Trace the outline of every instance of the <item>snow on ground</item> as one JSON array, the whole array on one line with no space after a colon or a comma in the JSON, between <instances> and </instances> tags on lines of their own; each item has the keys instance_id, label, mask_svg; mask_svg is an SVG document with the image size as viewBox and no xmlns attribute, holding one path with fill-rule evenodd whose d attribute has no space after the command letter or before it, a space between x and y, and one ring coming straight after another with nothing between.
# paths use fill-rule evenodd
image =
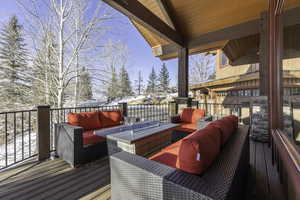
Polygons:
<instances>
[{"instance_id":1,"label":"snow on ground","mask_svg":"<svg viewBox=\"0 0 300 200\"><path fill-rule=\"evenodd\" d=\"M109 103L103 101L97 100L91 100L80 103L78 106L86 107L91 106L99 106L103 105L108 106L114 106L120 104L118 103L123 103L125 102L132 105L135 104L139 105L140 104L165 104L177 97L178 94L176 93L170 93L168 94L148 95L128 96L129 97L118 98ZM66 105L71 106L74 104L70 101L71 102L67 102Z\"/></svg>"},{"instance_id":2,"label":"snow on ground","mask_svg":"<svg viewBox=\"0 0 300 200\"><path fill-rule=\"evenodd\" d=\"M175 93L170 93L170 94L152 95L145 95L131 96L123 98L120 98L113 101L106 105L118 105L118 103L121 103L126 102L129 104L151 104L157 102L155 101L159 101L162 103L166 103L173 100L179 94Z\"/></svg>"},{"instance_id":3,"label":"snow on ground","mask_svg":"<svg viewBox=\"0 0 300 200\"><path fill-rule=\"evenodd\" d=\"M7 150L7 158L8 162L7 165L13 164L15 161L15 157L14 150L16 147L16 162L21 161L22 159L22 135L17 135L16 140L16 146L15 148L14 140L10 140L8 143ZM30 157L28 156L32 155L36 153L36 133L31 133L29 138L29 134L24 134L24 159ZM6 161L5 152L6 154L5 144L1 144L0 147L0 169L6 166ZM28 147L31 147L31 154L29 154L30 148Z\"/></svg>"}]
</instances>

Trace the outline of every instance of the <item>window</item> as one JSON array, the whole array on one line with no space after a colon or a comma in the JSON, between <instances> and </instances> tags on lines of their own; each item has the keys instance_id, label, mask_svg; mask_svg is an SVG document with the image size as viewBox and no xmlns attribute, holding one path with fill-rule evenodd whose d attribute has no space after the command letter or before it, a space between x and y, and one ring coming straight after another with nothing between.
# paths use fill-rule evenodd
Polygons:
<instances>
[{"instance_id":1,"label":"window","mask_svg":"<svg viewBox=\"0 0 300 200\"><path fill-rule=\"evenodd\" d=\"M238 95L237 91L232 91L232 96L238 96Z\"/></svg>"},{"instance_id":2,"label":"window","mask_svg":"<svg viewBox=\"0 0 300 200\"><path fill-rule=\"evenodd\" d=\"M243 90L239 90L238 92L238 96L244 96L244 91Z\"/></svg>"},{"instance_id":3,"label":"window","mask_svg":"<svg viewBox=\"0 0 300 200\"><path fill-rule=\"evenodd\" d=\"M284 88L284 96L290 96L291 94L291 88Z\"/></svg>"},{"instance_id":4,"label":"window","mask_svg":"<svg viewBox=\"0 0 300 200\"><path fill-rule=\"evenodd\" d=\"M291 94L294 95L300 95L300 88L292 88Z\"/></svg>"},{"instance_id":5,"label":"window","mask_svg":"<svg viewBox=\"0 0 300 200\"><path fill-rule=\"evenodd\" d=\"M248 89L244 91L244 96L251 96L251 90Z\"/></svg>"},{"instance_id":6,"label":"window","mask_svg":"<svg viewBox=\"0 0 300 200\"><path fill-rule=\"evenodd\" d=\"M252 96L259 96L260 94L260 93L259 89L253 89L252 92Z\"/></svg>"},{"instance_id":7,"label":"window","mask_svg":"<svg viewBox=\"0 0 300 200\"><path fill-rule=\"evenodd\" d=\"M229 60L226 55L222 52L221 53L221 62L220 60L221 64L221 68L222 67L229 65Z\"/></svg>"}]
</instances>

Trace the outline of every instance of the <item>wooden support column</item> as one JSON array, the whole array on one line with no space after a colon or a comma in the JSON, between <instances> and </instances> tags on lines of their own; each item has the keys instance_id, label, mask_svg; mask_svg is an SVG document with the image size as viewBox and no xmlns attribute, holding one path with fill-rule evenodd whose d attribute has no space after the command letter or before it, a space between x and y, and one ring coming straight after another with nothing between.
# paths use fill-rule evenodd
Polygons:
<instances>
[{"instance_id":1,"label":"wooden support column","mask_svg":"<svg viewBox=\"0 0 300 200\"><path fill-rule=\"evenodd\" d=\"M188 48L179 48L178 53L178 97L181 98L187 98L188 96L188 73L189 69L188 64L189 63L188 58Z\"/></svg>"},{"instance_id":2,"label":"wooden support column","mask_svg":"<svg viewBox=\"0 0 300 200\"><path fill-rule=\"evenodd\" d=\"M283 129L283 91L282 84L283 86L282 80L283 82L282 73L282 62L283 40L283 32L282 13L284 0L269 0L268 21L268 64L269 72L268 77L269 81L268 88L269 113L269 126L270 130L273 129Z\"/></svg>"},{"instance_id":3,"label":"wooden support column","mask_svg":"<svg viewBox=\"0 0 300 200\"><path fill-rule=\"evenodd\" d=\"M38 106L37 109L37 135L38 139L37 142L38 156L38 160L41 161L50 158L50 106Z\"/></svg>"},{"instance_id":4,"label":"wooden support column","mask_svg":"<svg viewBox=\"0 0 300 200\"><path fill-rule=\"evenodd\" d=\"M260 96L267 96L268 94L268 85L269 81L268 76L268 59L267 55L268 43L268 34L267 30L268 24L268 14L269 13L265 12L261 14L260 27L260 35L259 58L260 62L259 71L260 83L259 81Z\"/></svg>"}]
</instances>

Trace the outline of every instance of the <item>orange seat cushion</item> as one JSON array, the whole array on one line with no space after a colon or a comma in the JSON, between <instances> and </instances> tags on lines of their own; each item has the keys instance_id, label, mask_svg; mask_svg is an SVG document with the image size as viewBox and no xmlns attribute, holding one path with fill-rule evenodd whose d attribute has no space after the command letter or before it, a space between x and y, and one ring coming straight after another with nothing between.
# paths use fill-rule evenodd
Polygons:
<instances>
[{"instance_id":1,"label":"orange seat cushion","mask_svg":"<svg viewBox=\"0 0 300 200\"><path fill-rule=\"evenodd\" d=\"M178 156L178 161L179 169L189 173L197 174L201 174L208 168L209 168L218 155L220 151L221 141L221 134L218 128L211 126L206 127L206 128L199 130L184 138L181 143Z\"/></svg>"},{"instance_id":2,"label":"orange seat cushion","mask_svg":"<svg viewBox=\"0 0 300 200\"><path fill-rule=\"evenodd\" d=\"M197 121L205 116L205 110L201 109L185 108L184 108L180 116L181 117L181 121L188 123L196 123Z\"/></svg>"},{"instance_id":3,"label":"orange seat cushion","mask_svg":"<svg viewBox=\"0 0 300 200\"><path fill-rule=\"evenodd\" d=\"M94 131L85 131L83 134L83 143L84 147L86 145L92 145L96 144L100 142L106 141L106 138L104 137L98 136L94 134Z\"/></svg>"},{"instance_id":4,"label":"orange seat cushion","mask_svg":"<svg viewBox=\"0 0 300 200\"><path fill-rule=\"evenodd\" d=\"M94 111L96 112L91 112L73 113L68 113L68 123L72 125L81 127L85 130L90 130L97 129L101 128L101 124L99 119L99 115L98 111Z\"/></svg>"},{"instance_id":5,"label":"orange seat cushion","mask_svg":"<svg viewBox=\"0 0 300 200\"><path fill-rule=\"evenodd\" d=\"M221 144L223 145L227 142L230 137L235 131L234 123L232 119L224 117L218 120L214 121L207 126L212 126L220 129L222 138L221 140Z\"/></svg>"},{"instance_id":6,"label":"orange seat cushion","mask_svg":"<svg viewBox=\"0 0 300 200\"><path fill-rule=\"evenodd\" d=\"M167 165L174 168L179 168L178 156L179 150L182 140L179 140L179 141L163 149L159 152L149 158L149 159L160 163L163 164Z\"/></svg>"},{"instance_id":7,"label":"orange seat cushion","mask_svg":"<svg viewBox=\"0 0 300 200\"><path fill-rule=\"evenodd\" d=\"M107 127L114 126L122 124L123 120L122 115L120 111L116 110L117 111L100 111L99 114L100 120L102 127Z\"/></svg>"},{"instance_id":8,"label":"orange seat cushion","mask_svg":"<svg viewBox=\"0 0 300 200\"><path fill-rule=\"evenodd\" d=\"M197 127L196 123L181 123L179 127L175 128L174 130L182 132L187 132L191 133L195 131L197 128Z\"/></svg>"}]
</instances>

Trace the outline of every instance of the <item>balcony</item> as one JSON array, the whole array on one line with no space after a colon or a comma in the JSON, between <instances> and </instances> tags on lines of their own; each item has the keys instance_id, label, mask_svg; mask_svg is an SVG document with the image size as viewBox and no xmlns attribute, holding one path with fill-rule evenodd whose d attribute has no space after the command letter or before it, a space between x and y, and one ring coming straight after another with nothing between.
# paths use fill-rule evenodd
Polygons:
<instances>
[{"instance_id":1,"label":"balcony","mask_svg":"<svg viewBox=\"0 0 300 200\"><path fill-rule=\"evenodd\" d=\"M0 173L0 198L7 199L110 199L110 168L108 156L76 168L71 168L69 164L62 160L53 156L49 159L42 161L38 161L40 151L44 149L36 148L34 141L29 147L24 141L16 143L15 149L19 152L12 152L3 157L10 159ZM249 171L249 179L245 199L284 199L283 185L280 180L276 165L272 164L272 151L268 144L250 141L250 161L251 171ZM142 116L149 120L167 121L171 113L171 108L172 104L166 105L128 105L126 110L129 116L141 117ZM234 114L240 117L240 121L249 119L249 112L241 105L202 104L195 101L192 104L193 107L206 107L209 113L215 119L230 114ZM124 108L124 104L115 106L95 107L85 107L58 109L49 109L50 122L50 128L56 123L66 120L66 116L68 112L80 112L94 110L107 110ZM36 130L38 121L37 110L32 110L30 121L23 119L19 121L24 125L22 127L15 125L14 129L17 137L23 134L23 139L35 137L24 137L25 132L23 128L30 125L31 127L29 134L33 134ZM18 118L18 113L22 112L2 114L9 119L12 116ZM56 141L51 130L49 139ZM51 151L55 151L55 146L51 141ZM28 151L31 146L31 154L23 153ZM23 111L23 117L27 111ZM12 141L17 139L13 137ZM20 152L25 154L19 155Z\"/></svg>"},{"instance_id":2,"label":"balcony","mask_svg":"<svg viewBox=\"0 0 300 200\"><path fill-rule=\"evenodd\" d=\"M216 119L229 114L234 114L238 116L240 121L251 126L251 134L250 149L246 148L250 153L250 170L247 177L238 177L239 180L248 178L248 186L243 199L285 199L298 200L300 195L300 176L299 135L290 134L285 131L284 107L285 105L283 89L282 60L292 57L299 57L297 34L294 33L299 29L299 2L292 0L280 0L241 2L236 6L227 6L233 3L229 0L217 3L209 0L201 1L167 1L137 1L115 0L103 0L108 4L129 17L148 42L153 50L153 54L163 60L178 57L178 97L175 102L167 105L134 105L128 107L124 104L113 107L64 108L54 109L43 106L35 110L1 113L5 144L1 151L0 198L7 199L107 199L111 198L110 185L110 175L116 177L121 174L114 174L109 163L107 157L76 168L71 168L62 160L54 157L53 153L57 150L55 145L54 124L66 121L66 113L99 110L120 109L124 116L140 117L151 120L167 121L170 116L181 111L185 107L202 107L201 103L194 104L188 97L189 81L188 77L189 65L189 54L207 52L222 48L230 63L247 64L259 63L260 94L264 102L264 109L263 116L253 119L254 114L251 103L237 105L211 104L204 103L203 108ZM165 179L158 184L158 188L177 199L181 198L169 193L176 193L176 189L183 191L182 200L194 195L196 199L218 199L218 193L214 194L210 191L210 195L197 193L196 188L190 188L180 187L169 180ZM299 104L290 111L294 114L293 128L299 128ZM253 135L260 128L253 126L255 122L263 122L268 125L263 134ZM121 184L128 184L127 189L133 194L139 194L139 190L130 185L130 180ZM224 191L231 195L220 199L233 199L232 194L245 192L239 189L231 191ZM119 196L126 200L126 192L120 191ZM147 183L141 181L141 189L147 188ZM145 179L142 174L136 174L141 179ZM266 143L257 142L259 138ZM226 187L228 182L221 182ZM239 172L228 169L230 176L232 171ZM149 166L145 171L151 171ZM202 176L192 176L196 179ZM203 188L209 187L203 183ZM223 176L228 172L224 170Z\"/></svg>"}]
</instances>

